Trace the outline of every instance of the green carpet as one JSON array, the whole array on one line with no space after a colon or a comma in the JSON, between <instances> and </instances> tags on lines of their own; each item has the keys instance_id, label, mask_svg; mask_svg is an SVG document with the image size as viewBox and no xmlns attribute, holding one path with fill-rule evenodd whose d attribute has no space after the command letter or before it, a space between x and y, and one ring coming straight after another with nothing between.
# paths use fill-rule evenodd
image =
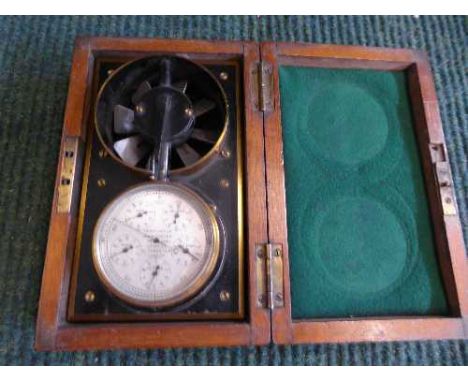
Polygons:
<instances>
[{"instance_id":1,"label":"green carpet","mask_svg":"<svg viewBox=\"0 0 468 382\"><path fill-rule=\"evenodd\" d=\"M412 342L408 343L284 346L197 349L40 353L32 351L39 292L47 234L50 209L74 39L76 35L135 36L175 38L297 41L395 47L424 48L429 54L433 68L465 237L468 240L468 221L467 206L468 184L467 158L468 144L466 45L467 25L465 17L186 17L132 17L0 17L0 162L0 364L153 364L214 364L218 365L263 364L377 364L382 365L421 364L468 365L468 341Z\"/></svg>"}]
</instances>

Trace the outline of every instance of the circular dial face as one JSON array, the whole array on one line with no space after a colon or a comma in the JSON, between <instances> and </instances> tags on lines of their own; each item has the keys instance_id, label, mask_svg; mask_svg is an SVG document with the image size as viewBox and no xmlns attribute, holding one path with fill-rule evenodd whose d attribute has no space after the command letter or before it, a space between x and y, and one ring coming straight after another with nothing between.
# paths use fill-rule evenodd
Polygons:
<instances>
[{"instance_id":1,"label":"circular dial face","mask_svg":"<svg viewBox=\"0 0 468 382\"><path fill-rule=\"evenodd\" d=\"M178 303L192 296L201 289L213 273L219 254L219 231L216 219L212 211L200 197L184 187L161 183L148 183L134 188L121 195L108 205L99 218L95 228L93 242L93 260L100 279L115 295L132 304L150 307L162 307Z\"/></svg>"}]
</instances>

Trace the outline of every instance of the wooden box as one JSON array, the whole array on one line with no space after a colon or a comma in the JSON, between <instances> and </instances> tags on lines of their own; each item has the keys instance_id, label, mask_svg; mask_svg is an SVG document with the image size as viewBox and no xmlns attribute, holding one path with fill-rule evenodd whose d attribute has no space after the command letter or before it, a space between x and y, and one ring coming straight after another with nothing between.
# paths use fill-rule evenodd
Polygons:
<instances>
[{"instance_id":1,"label":"wooden box","mask_svg":"<svg viewBox=\"0 0 468 382\"><path fill-rule=\"evenodd\" d=\"M87 37L76 40L52 210L37 323L36 342L37 350L62 350L247 345L409 340L468 338L468 266L434 85L426 56L421 51L348 46L284 43L223 42ZM237 278L238 314L197 317L153 315L142 319L116 316L77 320L73 313L73 302L77 295L77 244L81 242L87 171L98 76L103 63L118 65L147 55L178 55L203 63L233 63L238 71L237 151L239 164L239 263Z\"/></svg>"}]
</instances>

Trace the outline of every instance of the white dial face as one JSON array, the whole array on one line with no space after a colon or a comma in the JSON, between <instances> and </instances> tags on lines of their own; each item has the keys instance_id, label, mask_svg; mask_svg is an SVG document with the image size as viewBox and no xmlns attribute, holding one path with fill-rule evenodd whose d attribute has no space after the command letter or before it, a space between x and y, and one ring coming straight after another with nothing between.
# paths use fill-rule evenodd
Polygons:
<instances>
[{"instance_id":1,"label":"white dial face","mask_svg":"<svg viewBox=\"0 0 468 382\"><path fill-rule=\"evenodd\" d=\"M118 297L137 305L159 307L177 303L192 295L202 287L213 271L219 253L219 234L216 220L209 208L199 197L182 187L163 183L148 183L130 190L116 199L104 210L96 225L93 246L94 263L101 279Z\"/></svg>"}]
</instances>

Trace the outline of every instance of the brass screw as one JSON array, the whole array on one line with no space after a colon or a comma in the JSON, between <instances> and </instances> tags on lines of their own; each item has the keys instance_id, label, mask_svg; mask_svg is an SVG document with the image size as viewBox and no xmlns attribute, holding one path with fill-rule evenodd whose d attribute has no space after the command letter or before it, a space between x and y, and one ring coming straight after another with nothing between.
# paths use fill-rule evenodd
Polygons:
<instances>
[{"instance_id":1,"label":"brass screw","mask_svg":"<svg viewBox=\"0 0 468 382\"><path fill-rule=\"evenodd\" d=\"M258 296L258 302L263 305L264 303L265 305L266 299L265 295L262 294Z\"/></svg>"},{"instance_id":2,"label":"brass screw","mask_svg":"<svg viewBox=\"0 0 468 382\"><path fill-rule=\"evenodd\" d=\"M263 248L259 247L261 248L258 248L257 252L257 256L258 258L262 258L264 255L264 253Z\"/></svg>"},{"instance_id":3,"label":"brass screw","mask_svg":"<svg viewBox=\"0 0 468 382\"><path fill-rule=\"evenodd\" d=\"M99 152L99 156L102 158L108 157L106 156L108 155L105 149L100 149Z\"/></svg>"},{"instance_id":4,"label":"brass screw","mask_svg":"<svg viewBox=\"0 0 468 382\"><path fill-rule=\"evenodd\" d=\"M281 251L278 247L275 251L275 255L276 257L280 257L281 255Z\"/></svg>"},{"instance_id":5,"label":"brass screw","mask_svg":"<svg viewBox=\"0 0 468 382\"><path fill-rule=\"evenodd\" d=\"M193 115L193 110L191 108L187 108L185 109L185 113L188 117L192 117Z\"/></svg>"},{"instance_id":6,"label":"brass screw","mask_svg":"<svg viewBox=\"0 0 468 382\"><path fill-rule=\"evenodd\" d=\"M225 72L221 72L220 75L221 80L225 81L226 80L228 79L228 74Z\"/></svg>"},{"instance_id":7,"label":"brass screw","mask_svg":"<svg viewBox=\"0 0 468 382\"><path fill-rule=\"evenodd\" d=\"M140 105L137 105L135 109L138 114L143 114L145 111L145 109L143 105L142 104L138 104Z\"/></svg>"},{"instance_id":8,"label":"brass screw","mask_svg":"<svg viewBox=\"0 0 468 382\"><path fill-rule=\"evenodd\" d=\"M450 197L446 197L445 200L445 201L447 204L451 204L452 201Z\"/></svg>"},{"instance_id":9,"label":"brass screw","mask_svg":"<svg viewBox=\"0 0 468 382\"><path fill-rule=\"evenodd\" d=\"M84 297L86 302L90 303L95 301L95 297L96 297L94 292L90 290L86 292Z\"/></svg>"},{"instance_id":10,"label":"brass screw","mask_svg":"<svg viewBox=\"0 0 468 382\"><path fill-rule=\"evenodd\" d=\"M230 298L230 293L228 291L224 290L223 289L220 293L220 300L224 302L228 301Z\"/></svg>"},{"instance_id":11,"label":"brass screw","mask_svg":"<svg viewBox=\"0 0 468 382\"><path fill-rule=\"evenodd\" d=\"M226 188L230 187L229 186L229 182L228 180L223 178L224 179L221 179L220 183L221 187Z\"/></svg>"},{"instance_id":12,"label":"brass screw","mask_svg":"<svg viewBox=\"0 0 468 382\"><path fill-rule=\"evenodd\" d=\"M97 183L99 187L104 187L106 184L106 180L103 178L99 178L101 179L98 179Z\"/></svg>"},{"instance_id":13,"label":"brass screw","mask_svg":"<svg viewBox=\"0 0 468 382\"><path fill-rule=\"evenodd\" d=\"M217 206L214 204L210 204L211 209L214 211L218 210L217 209Z\"/></svg>"},{"instance_id":14,"label":"brass screw","mask_svg":"<svg viewBox=\"0 0 468 382\"><path fill-rule=\"evenodd\" d=\"M227 159L228 158L229 158L231 154L229 150L225 149L224 148L221 152L221 156Z\"/></svg>"},{"instance_id":15,"label":"brass screw","mask_svg":"<svg viewBox=\"0 0 468 382\"><path fill-rule=\"evenodd\" d=\"M282 293L277 293L275 296L276 301L281 302L283 299L283 297Z\"/></svg>"},{"instance_id":16,"label":"brass screw","mask_svg":"<svg viewBox=\"0 0 468 382\"><path fill-rule=\"evenodd\" d=\"M107 72L107 75L110 76L113 72L114 70L113 69L109 69Z\"/></svg>"}]
</instances>

